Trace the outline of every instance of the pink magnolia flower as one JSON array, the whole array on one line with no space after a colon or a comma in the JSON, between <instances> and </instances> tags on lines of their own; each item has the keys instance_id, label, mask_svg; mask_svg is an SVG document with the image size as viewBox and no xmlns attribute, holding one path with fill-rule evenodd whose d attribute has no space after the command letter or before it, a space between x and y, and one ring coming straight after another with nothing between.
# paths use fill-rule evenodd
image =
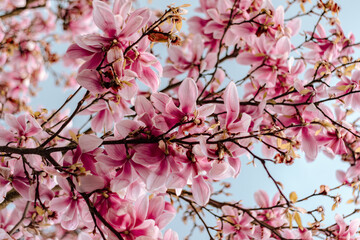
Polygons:
<instances>
[{"instance_id":1,"label":"pink magnolia flower","mask_svg":"<svg viewBox=\"0 0 360 240\"><path fill-rule=\"evenodd\" d=\"M276 110L276 112L284 111L287 111L287 115L279 117L280 121L287 126L294 125L299 125L302 127L294 127L287 130L286 134L290 136L296 136L297 141L301 144L301 148L303 151L307 160L311 161L315 160L318 154L321 143L319 143L316 136L321 129L320 125L310 124L314 119L320 117L317 112L312 110L310 107L306 108L302 108L298 109L298 110L301 115L301 117L292 109L286 107ZM282 141L279 141L279 139L272 139L274 144L282 148ZM291 118L287 116L293 116Z\"/></svg>"},{"instance_id":2,"label":"pink magnolia flower","mask_svg":"<svg viewBox=\"0 0 360 240\"><path fill-rule=\"evenodd\" d=\"M153 219L155 222L155 224L160 230L167 226L174 218L176 213L176 210L171 203L165 201L164 197L160 195L157 196L150 199L149 200L146 196L145 201L149 202L144 203L144 201L138 202L138 209L141 209L140 214L147 212L145 219Z\"/></svg>"},{"instance_id":3,"label":"pink magnolia flower","mask_svg":"<svg viewBox=\"0 0 360 240\"><path fill-rule=\"evenodd\" d=\"M75 39L76 43L70 46L67 52L68 58L83 58L86 62L79 68L78 83L94 93L103 92L109 88L118 85L121 87L121 81L129 82L128 76L132 79L137 76L143 82L155 91L159 85L159 77L162 73L162 69L161 65L155 57L146 51L150 42L146 39L142 40L128 52L125 48L129 47L129 42L133 42L140 37L139 32L148 22L150 17L150 12L146 9L138 9L130 14L130 2L126 1L115 1L113 10L105 3L97 0L93 2L93 16L95 24L104 32L104 36L100 36L95 34L86 35ZM109 80L104 79L105 75L101 77L95 69L102 65L112 64L118 61L125 63L123 64L117 63L116 73L120 76L112 76ZM129 69L136 74L129 74ZM158 74L155 73L152 68L156 69ZM125 51L127 56L123 56ZM127 61L123 60L127 57ZM118 67L126 69L122 70Z\"/></svg>"},{"instance_id":4,"label":"pink magnolia flower","mask_svg":"<svg viewBox=\"0 0 360 240\"><path fill-rule=\"evenodd\" d=\"M111 97L105 100L99 100L81 113L85 115L94 114L94 116L91 121L91 126L93 131L98 132L106 132L112 130L114 126L114 123L119 121L126 116L134 114L134 112L129 107L129 101L123 98L116 99ZM91 97L90 102L95 99Z\"/></svg>"},{"instance_id":5,"label":"pink magnolia flower","mask_svg":"<svg viewBox=\"0 0 360 240\"><path fill-rule=\"evenodd\" d=\"M178 172L180 169L180 164L176 160L177 156L176 152L171 145L165 145L162 141L158 144L153 144L137 145L134 147L136 152L134 155L134 161L144 166L147 166L151 171L147 177L145 182L148 190L153 190L164 186L171 172Z\"/></svg>"},{"instance_id":6,"label":"pink magnolia flower","mask_svg":"<svg viewBox=\"0 0 360 240\"><path fill-rule=\"evenodd\" d=\"M240 213L238 212L240 211L235 208L228 206L223 206L221 209L223 213L224 217L226 217L227 221L223 221L222 223L218 222L217 224L218 228L222 229L223 232L225 236L231 236L232 239L237 240L248 240L253 238L254 230L255 226L251 224L253 220L248 214L244 213Z\"/></svg>"},{"instance_id":7,"label":"pink magnolia flower","mask_svg":"<svg viewBox=\"0 0 360 240\"><path fill-rule=\"evenodd\" d=\"M180 127L179 132L182 132L182 129L189 131L197 131L197 132L203 129L197 125L201 125L206 117L213 113L215 109L215 105L211 104L207 104L200 106L202 107L197 108L196 104L196 100L198 96L198 89L194 80L190 78L186 78L181 84L178 91L179 101L179 107L176 106L172 98L167 95L163 93L155 93L151 95L151 99L154 105L163 115L161 118L164 117L167 124L169 128L178 123L192 121L192 122L186 125Z\"/></svg>"},{"instance_id":8,"label":"pink magnolia flower","mask_svg":"<svg viewBox=\"0 0 360 240\"><path fill-rule=\"evenodd\" d=\"M242 116L240 120L237 118L239 118L240 110L240 106L238 94L235 83L231 81L225 90L225 91L223 95L225 110L226 108L226 115L224 124L226 129L228 132L233 134L246 133L250 124L251 120L251 117L247 114L242 112Z\"/></svg>"},{"instance_id":9,"label":"pink magnolia flower","mask_svg":"<svg viewBox=\"0 0 360 240\"><path fill-rule=\"evenodd\" d=\"M248 45L252 48L248 51L241 52L236 59L239 64L252 66L249 72L254 72L252 74L255 78L257 83L261 86L265 84L266 88L271 88L276 86L277 80L278 75L282 75L284 73L288 73L288 69L287 58L290 52L291 48L290 40L288 37L284 36L277 40L273 42L269 40L266 36L263 35L259 37L252 40L253 42Z\"/></svg>"},{"instance_id":10,"label":"pink magnolia flower","mask_svg":"<svg viewBox=\"0 0 360 240\"><path fill-rule=\"evenodd\" d=\"M331 131L327 131L326 134L317 136L316 138L319 144L324 145L325 149L331 156L345 154L349 151L346 146L344 139L348 133L348 131L344 129L341 128L340 130L336 129Z\"/></svg>"},{"instance_id":11,"label":"pink magnolia flower","mask_svg":"<svg viewBox=\"0 0 360 240\"><path fill-rule=\"evenodd\" d=\"M194 153L199 156L205 156L209 159L213 159L211 163L211 168L207 176L214 180L219 180L237 176L240 172L241 164L240 160L235 156L236 154L229 156L228 155L225 150L226 146L222 146L220 147L216 144L206 144L206 136L199 136L198 139L200 144L194 147Z\"/></svg>"},{"instance_id":12,"label":"pink magnolia flower","mask_svg":"<svg viewBox=\"0 0 360 240\"><path fill-rule=\"evenodd\" d=\"M110 221L117 231L120 232L122 237L127 240L133 240L139 237L150 239L158 239L158 236L160 233L153 219L147 219L148 208L149 206L148 198L147 196L138 199L133 206L130 202L124 204L120 210L116 212L113 212ZM116 235L115 237L109 230L109 239L117 239Z\"/></svg>"},{"instance_id":13,"label":"pink magnolia flower","mask_svg":"<svg viewBox=\"0 0 360 240\"><path fill-rule=\"evenodd\" d=\"M61 177L57 177L57 181L60 187L62 188L61 195L53 199L50 203L50 209L57 212L60 217L59 219L62 227L68 230L75 230L82 221L89 225L93 225L92 219L85 202L81 195L75 191L72 191L68 183L65 179Z\"/></svg>"},{"instance_id":14,"label":"pink magnolia flower","mask_svg":"<svg viewBox=\"0 0 360 240\"><path fill-rule=\"evenodd\" d=\"M34 118L29 115L21 115L17 117L10 114L5 114L5 120L7 124L10 128L10 130L0 129L0 144L4 145L10 143L18 143L19 146L35 147L36 143L30 138L43 131L39 124Z\"/></svg>"},{"instance_id":15,"label":"pink magnolia flower","mask_svg":"<svg viewBox=\"0 0 360 240\"><path fill-rule=\"evenodd\" d=\"M147 38L143 38L139 43L136 49L136 52L129 52L128 56L135 61L131 64L130 69L138 75L140 81L151 88L154 93L159 86L160 82L159 76L161 78L163 70L162 66L155 56L150 53L146 51L150 43L150 42ZM152 70L155 69L157 73ZM135 55L130 55L133 53Z\"/></svg>"},{"instance_id":16,"label":"pink magnolia flower","mask_svg":"<svg viewBox=\"0 0 360 240\"><path fill-rule=\"evenodd\" d=\"M352 166L350 166L346 172L346 173L342 171L338 170L336 174L337 175L337 179L343 183L350 183L352 182L348 180L349 178L353 179L357 179L358 176L360 176L360 165L357 161L356 164Z\"/></svg>"},{"instance_id":17,"label":"pink magnolia flower","mask_svg":"<svg viewBox=\"0 0 360 240\"><path fill-rule=\"evenodd\" d=\"M70 2L67 7L59 10L60 17L64 19L63 24L63 30L68 30L64 32L70 31L72 36L79 34L83 34L89 32L94 28L94 24L92 20L92 4L84 0L74 2Z\"/></svg>"},{"instance_id":18,"label":"pink magnolia flower","mask_svg":"<svg viewBox=\"0 0 360 240\"><path fill-rule=\"evenodd\" d=\"M73 165L75 165L79 163L85 168L85 170L89 171L94 174L96 174L96 169L95 165L97 156L102 153L102 149L97 147L103 142L103 140L94 135L82 135L79 139L79 143L75 151L68 151L64 156L62 165L69 167Z\"/></svg>"},{"instance_id":19,"label":"pink magnolia flower","mask_svg":"<svg viewBox=\"0 0 360 240\"><path fill-rule=\"evenodd\" d=\"M29 201L34 199L32 197L31 199L30 188L30 184L29 180L25 174L23 164L21 159L14 159L12 160L14 161L10 162L11 168L5 167L1 167L0 178L0 187L4 189L5 191L11 185L24 199L29 200ZM26 170L31 173L29 166L28 168L27 166ZM3 195L6 192L2 192Z\"/></svg>"},{"instance_id":20,"label":"pink magnolia flower","mask_svg":"<svg viewBox=\"0 0 360 240\"><path fill-rule=\"evenodd\" d=\"M338 95L343 95L352 91L359 91L360 89L360 71L357 70L352 73L351 79L345 76L343 76L339 82L329 91L335 93ZM360 92L358 93L350 94L341 98L345 105L346 106L350 106L354 109L359 111L360 109L359 105L360 99Z\"/></svg>"},{"instance_id":21,"label":"pink magnolia flower","mask_svg":"<svg viewBox=\"0 0 360 240\"><path fill-rule=\"evenodd\" d=\"M347 38L344 33L343 30L339 24L335 24L335 28L330 30L332 38L328 38L328 36L325 30L321 24L318 24L315 33L309 32L308 34L313 36L316 40L316 42L310 41L305 43L303 46L309 48L310 52L305 53L304 56L307 61L314 64L318 61L325 60L330 62L336 65L336 64L341 63L339 60L339 56L345 56L352 53L354 50L350 47L346 47L355 41L354 37L352 34Z\"/></svg>"},{"instance_id":22,"label":"pink magnolia flower","mask_svg":"<svg viewBox=\"0 0 360 240\"><path fill-rule=\"evenodd\" d=\"M144 97L144 96L141 95L136 98L134 106L135 106L135 110L137 115L137 120L141 121L146 126L146 130L150 132L150 134L154 136L158 136L164 133L165 132L159 129L162 127L156 127L157 123L155 118L157 115L155 111L154 107L151 102ZM168 126L167 125L164 121L163 123L166 124L166 128Z\"/></svg>"},{"instance_id":23,"label":"pink magnolia flower","mask_svg":"<svg viewBox=\"0 0 360 240\"><path fill-rule=\"evenodd\" d=\"M114 178L111 182L111 190L115 192L127 187L133 182L138 180L139 176L145 182L147 177L151 172L149 168L136 162L133 157L134 157L135 151L132 147L126 147L122 144L118 144L114 145L105 145L105 154L100 155L96 157L96 160L105 164L112 167L116 168L116 174ZM107 138L107 140L114 140L114 138Z\"/></svg>"},{"instance_id":24,"label":"pink magnolia flower","mask_svg":"<svg viewBox=\"0 0 360 240\"><path fill-rule=\"evenodd\" d=\"M232 1L210 1L206 2L201 0L201 5L202 7L198 9L206 14L206 18L204 19L196 17L192 18L191 21L193 25L195 24L199 26L198 29L202 29L204 36L205 34L207 38L211 38L216 40L220 40L224 32L224 27L228 24L232 7L233 7ZM243 31L240 27L236 25L232 25L228 30L224 38L224 43L228 46L235 44L239 41L239 36L248 36L250 31ZM234 17L233 22L235 23L239 23L250 18L247 11L251 4L251 1L247 0L236 4L234 12L237 12L232 16ZM256 33L256 27L251 28L251 24L244 24L247 25L251 32Z\"/></svg>"},{"instance_id":25,"label":"pink magnolia flower","mask_svg":"<svg viewBox=\"0 0 360 240\"><path fill-rule=\"evenodd\" d=\"M305 228L303 230L297 229L290 230L288 229L284 229L283 232L282 236L287 239L295 239L308 240L312 240L314 239L311 231L310 231Z\"/></svg>"},{"instance_id":26,"label":"pink magnolia flower","mask_svg":"<svg viewBox=\"0 0 360 240\"><path fill-rule=\"evenodd\" d=\"M14 237L14 239L18 239L22 236L22 233L20 232L12 234L12 236L11 238L7 233L8 232L14 227L16 223L20 220L21 216L20 211L17 210L19 209L13 209L11 210L7 208L5 208L0 210L0 239L13 239L12 237Z\"/></svg>"},{"instance_id":27,"label":"pink magnolia flower","mask_svg":"<svg viewBox=\"0 0 360 240\"><path fill-rule=\"evenodd\" d=\"M275 208L261 211L257 211L257 218L275 227L279 227L287 223L287 219L286 221L284 214L283 216L283 209L279 208ZM268 196L266 192L262 190L258 190L254 195L256 203L258 204L260 208L266 208L274 206L279 203L281 203L279 198L280 194L278 193L274 196L271 202L270 201Z\"/></svg>"},{"instance_id":28,"label":"pink magnolia flower","mask_svg":"<svg viewBox=\"0 0 360 240\"><path fill-rule=\"evenodd\" d=\"M355 236L357 232L360 225L360 219L358 219L358 218L351 221L349 225L346 224L342 216L336 213L335 220L337 224L337 225L332 228L337 239L352 240L358 239L359 238Z\"/></svg>"},{"instance_id":29,"label":"pink magnolia flower","mask_svg":"<svg viewBox=\"0 0 360 240\"><path fill-rule=\"evenodd\" d=\"M185 46L177 47L179 46L171 46L168 51L169 58L168 60L171 64L164 67L164 77L168 77L170 78L175 77L188 71L188 77L190 78L197 79L200 71L201 72L207 69L211 69L215 64L216 57L216 53L212 52L207 54L206 58L203 61L202 56L204 49L204 44L201 35L197 34L193 39L186 40Z\"/></svg>"}]
</instances>

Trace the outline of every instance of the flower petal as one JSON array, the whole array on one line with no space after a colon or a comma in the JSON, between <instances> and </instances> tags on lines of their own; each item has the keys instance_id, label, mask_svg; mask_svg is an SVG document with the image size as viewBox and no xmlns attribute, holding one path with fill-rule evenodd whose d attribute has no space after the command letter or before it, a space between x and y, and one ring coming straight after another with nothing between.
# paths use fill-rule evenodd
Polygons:
<instances>
[{"instance_id":1,"label":"flower petal","mask_svg":"<svg viewBox=\"0 0 360 240\"><path fill-rule=\"evenodd\" d=\"M194 80L190 78L186 78L180 85L178 94L180 103L180 109L185 113L193 113L195 109L196 104L196 100L198 96L198 89Z\"/></svg>"},{"instance_id":2,"label":"flower petal","mask_svg":"<svg viewBox=\"0 0 360 240\"><path fill-rule=\"evenodd\" d=\"M91 151L97 148L103 141L103 140L98 137L94 135L81 135L79 139L79 145L82 153Z\"/></svg>"},{"instance_id":3,"label":"flower petal","mask_svg":"<svg viewBox=\"0 0 360 240\"><path fill-rule=\"evenodd\" d=\"M201 206L205 206L208 202L210 198L211 191L209 185L207 184L202 176L198 176L193 179L193 183L191 188L193 193L194 201Z\"/></svg>"}]
</instances>

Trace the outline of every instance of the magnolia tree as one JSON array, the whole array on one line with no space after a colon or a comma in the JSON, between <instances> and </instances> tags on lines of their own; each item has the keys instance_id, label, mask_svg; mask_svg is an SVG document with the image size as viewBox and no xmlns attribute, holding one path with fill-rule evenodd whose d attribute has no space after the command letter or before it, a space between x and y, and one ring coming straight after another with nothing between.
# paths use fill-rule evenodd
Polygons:
<instances>
[{"instance_id":1,"label":"magnolia tree","mask_svg":"<svg viewBox=\"0 0 360 240\"><path fill-rule=\"evenodd\" d=\"M201 0L195 14L186 17L190 5L171 5L166 9L135 8L132 0L90 1L3 0L1 4L0 27L0 154L0 239L178 239L177 229L168 229L167 224L179 213L201 231L205 239L358 239L359 219L354 218L357 209L327 218L323 207L310 205L307 209L298 206L315 198L320 202L330 198L333 202L332 209L337 208L342 198L334 190L353 189L353 206L359 202L360 186L360 128L350 113L360 109L360 64L354 57L355 37L344 33L337 18L340 8L333 0L323 1L289 0L284 6L274 7L270 0ZM290 165L305 158L307 162L313 162L322 151L327 157L348 163L347 171L337 171L338 186L321 185L316 191L304 196L283 187L268 168L273 165ZM225 198L232 189L223 181L246 173L240 172L242 161L251 162L264 169L278 191L271 201L266 191L260 190L253 195L257 206L247 206L238 199ZM31 98L37 93L39 81L58 76L58 83L73 92L62 105L53 110L30 108ZM301 19L312 16L313 24L309 29L301 28ZM247 71L228 72L230 62L233 69L240 65L248 66ZM68 50L63 55L56 45L60 42L60 46ZM188 32L180 32L186 21ZM75 101L75 107L68 110L69 103ZM71 125L76 118L81 124ZM60 61L64 66L54 67ZM178 211L179 203L184 211Z\"/></svg>"}]
</instances>

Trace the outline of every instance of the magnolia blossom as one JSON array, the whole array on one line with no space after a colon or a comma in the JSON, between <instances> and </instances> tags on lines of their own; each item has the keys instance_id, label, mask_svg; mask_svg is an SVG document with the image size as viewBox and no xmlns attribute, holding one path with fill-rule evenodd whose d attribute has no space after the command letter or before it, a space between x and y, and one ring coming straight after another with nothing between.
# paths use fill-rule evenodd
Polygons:
<instances>
[{"instance_id":1,"label":"magnolia blossom","mask_svg":"<svg viewBox=\"0 0 360 240\"><path fill-rule=\"evenodd\" d=\"M334 220L328 217L329 208L335 211L345 201L351 206L359 204L360 184L360 128L358 122L360 70L354 48L358 45L353 34L346 35L338 19L340 8L335 0L318 0L312 7L310 1L289 1L275 8L271 0L200 0L196 12L187 19L190 4L170 5L160 11L141 7L132 0L28 1L3 0L0 4L0 186L0 239L42 239L98 240L102 239L175 240L185 238L186 234L168 225L178 214L184 223L191 222L189 239L198 237L192 233L201 233L200 239L358 239L360 222L356 215L358 211L337 213ZM296 173L300 163L312 167L323 162L327 167L329 157L332 165L341 162L341 168L332 174L330 170L322 185L301 192L291 181L302 182L303 171ZM74 88L67 98L54 109L47 110L49 97L38 107L28 104L41 88L52 96L53 90L39 83L53 78L59 86ZM265 181L274 186L268 190L255 191L253 204L240 198L250 193L254 184L265 185ZM246 188L236 188L226 181L236 182L240 176ZM253 183L247 176L249 169L256 168L263 174L254 174ZM301 19L308 17L315 23L301 27ZM284 182L278 174L279 165L287 177ZM339 185L328 184L330 177L337 178ZM351 194L343 195L348 189Z\"/></svg>"}]
</instances>

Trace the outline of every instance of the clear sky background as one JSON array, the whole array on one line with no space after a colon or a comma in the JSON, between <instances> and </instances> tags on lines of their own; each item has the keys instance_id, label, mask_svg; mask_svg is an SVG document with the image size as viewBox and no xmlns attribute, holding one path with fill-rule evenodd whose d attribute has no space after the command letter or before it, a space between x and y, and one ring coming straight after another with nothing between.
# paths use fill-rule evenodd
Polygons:
<instances>
[{"instance_id":1,"label":"clear sky background","mask_svg":"<svg viewBox=\"0 0 360 240\"><path fill-rule=\"evenodd\" d=\"M284 185L284 192L286 195L295 190L300 198L304 197L313 193L315 189L318 190L320 185L325 184L333 187L340 184L335 177L335 172L339 169L346 170L348 165L343 163L338 159L329 159L321 153L313 163L307 163L304 158L296 159L292 166L280 165L273 165L269 164L269 169L273 176ZM267 176L265 171L259 162L258 168L245 163L252 161L245 156L241 157L242 165L241 172L236 180L229 180L232 184L232 190L233 196L225 201L235 200L234 201L242 200L245 207L253 207L256 205L253 198L253 194L260 189L266 190L271 198L276 193L276 189L273 183ZM341 7L339 18L346 34L353 32L357 41L360 41L360 0L343 0L338 2ZM54 87L54 81L48 81L41 83L42 92L31 102L35 110L39 105L48 109L55 109L60 106L69 95L71 91L64 92L61 88ZM352 212L354 206L346 204L351 195L351 188L344 192L339 191L344 198L339 208L331 212L332 201L323 197L317 197L303 205L298 205L308 210L311 210L321 205L325 207L327 220L326 225L334 223L334 213L342 213L346 214ZM166 6L174 2L177 6L185 3L191 3L193 6L189 8L189 17L194 14L195 1L159 0L153 0L151 6L158 9L166 9ZM179 214L175 220L169 226L179 233L179 239L183 239L192 225L190 221L185 227L181 220L181 214ZM312 30L315 23L313 19L304 19L302 27L303 30ZM206 232L202 233L195 233L192 239L208 239ZM238 66L233 68L232 74L238 74L242 76L246 74L245 70L239 70ZM276 0L272 2L276 6L285 3L285 0ZM148 4L148 0L140 0L138 6L144 6ZM75 119L74 125L82 123L83 119ZM73 110L76 103L74 100L69 106ZM66 47L62 46L59 51L65 51ZM360 57L358 52L354 57L356 58ZM303 219L303 224L306 225L307 220ZM256 152L260 153L259 148L255 148ZM228 66L230 70L232 66L230 62Z\"/></svg>"}]
</instances>

